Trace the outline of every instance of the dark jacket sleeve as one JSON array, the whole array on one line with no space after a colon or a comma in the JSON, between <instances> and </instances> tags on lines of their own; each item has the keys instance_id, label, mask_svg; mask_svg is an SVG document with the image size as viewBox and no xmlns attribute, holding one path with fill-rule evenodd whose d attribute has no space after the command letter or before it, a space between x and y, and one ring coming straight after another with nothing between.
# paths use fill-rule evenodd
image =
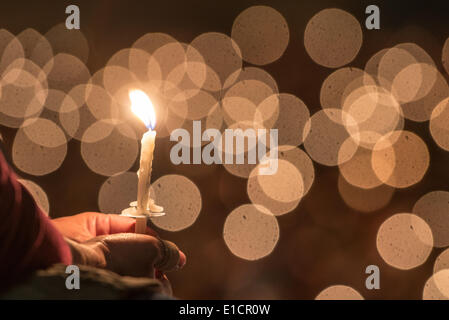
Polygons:
<instances>
[{"instance_id":1,"label":"dark jacket sleeve","mask_svg":"<svg viewBox=\"0 0 449 320\"><path fill-rule=\"evenodd\" d=\"M70 249L60 233L53 225L51 221L36 203L28 191L19 182L0 150L0 290L5 289L11 285L23 279L32 272L38 269L45 268L56 263L71 264L71 259Z\"/></svg>"}]
</instances>

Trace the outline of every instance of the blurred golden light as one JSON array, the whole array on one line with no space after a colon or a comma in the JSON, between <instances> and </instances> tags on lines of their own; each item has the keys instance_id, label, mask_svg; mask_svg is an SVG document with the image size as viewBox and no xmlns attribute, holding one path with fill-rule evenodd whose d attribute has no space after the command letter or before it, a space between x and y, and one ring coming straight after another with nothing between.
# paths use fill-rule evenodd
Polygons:
<instances>
[{"instance_id":1,"label":"blurred golden light","mask_svg":"<svg viewBox=\"0 0 449 320\"><path fill-rule=\"evenodd\" d=\"M112 125L109 121L102 120L91 125L83 134L81 145L81 155L87 166L95 173L106 176L111 176L115 174L129 170L134 163L138 155L138 144L136 135L133 129L125 123L120 123Z\"/></svg>"},{"instance_id":2,"label":"blurred golden light","mask_svg":"<svg viewBox=\"0 0 449 320\"><path fill-rule=\"evenodd\" d=\"M177 41L171 35L164 33L155 32L153 33L147 33L136 40L132 46L134 48L140 49L152 54L159 48L167 44L173 42Z\"/></svg>"},{"instance_id":3,"label":"blurred golden light","mask_svg":"<svg viewBox=\"0 0 449 320\"><path fill-rule=\"evenodd\" d=\"M228 36L226 34L214 32L208 32L200 35L193 39L189 46L196 49L202 56L202 60L206 63L206 78L203 84L203 86L206 90L215 92L221 90L225 82L232 73L237 78L239 74L235 72L242 69L242 54L240 49L236 42Z\"/></svg>"},{"instance_id":4,"label":"blurred golden light","mask_svg":"<svg viewBox=\"0 0 449 320\"><path fill-rule=\"evenodd\" d=\"M2 83L0 93L0 111L2 116L0 120L1 124L11 127L20 127L25 119L39 116L44 106L47 97L48 87L47 78L45 72L37 65L28 59L18 58L8 65L4 71L2 79Z\"/></svg>"},{"instance_id":5,"label":"blurred golden light","mask_svg":"<svg viewBox=\"0 0 449 320\"><path fill-rule=\"evenodd\" d=\"M345 203L352 209L365 213L373 212L383 208L389 204L395 191L394 188L387 185L382 185L368 189L358 187L347 181L341 173L338 179L338 189L341 196Z\"/></svg>"},{"instance_id":6,"label":"blurred golden light","mask_svg":"<svg viewBox=\"0 0 449 320\"><path fill-rule=\"evenodd\" d=\"M228 89L222 101L222 104L224 112L225 120L228 125L232 125L236 122L245 121L259 121L261 122L270 118L269 114L265 120L263 113L258 112L257 108L259 104L274 93L272 88L263 82L256 80L243 80L238 82ZM275 109L270 111L275 111Z\"/></svg>"},{"instance_id":7,"label":"blurred golden light","mask_svg":"<svg viewBox=\"0 0 449 320\"><path fill-rule=\"evenodd\" d=\"M376 79L377 79L378 73L378 69L380 62L382 58L389 49L390 48L385 48L377 52L369 58L365 64L364 71L368 73L368 74Z\"/></svg>"},{"instance_id":8,"label":"blurred golden light","mask_svg":"<svg viewBox=\"0 0 449 320\"><path fill-rule=\"evenodd\" d=\"M432 250L434 242L431 228L428 225L423 219L413 214L405 213L400 213L392 216L383 222L378 231L376 243L379 254L386 263L398 269L407 270L415 268L423 264L429 256Z\"/></svg>"},{"instance_id":9,"label":"blurred golden light","mask_svg":"<svg viewBox=\"0 0 449 320\"><path fill-rule=\"evenodd\" d=\"M25 55L24 49L20 41L11 33L5 29L0 29L0 46L2 53L0 64L0 72L2 75L9 66L18 59L24 61Z\"/></svg>"},{"instance_id":10,"label":"blurred golden light","mask_svg":"<svg viewBox=\"0 0 449 320\"><path fill-rule=\"evenodd\" d=\"M291 94L282 93L271 96L263 101L258 107L259 114L263 114L264 126L268 128L278 129L278 141L279 145L285 145L298 146L302 144L306 138L309 132L306 126L310 118L310 111L304 102L296 96Z\"/></svg>"},{"instance_id":11,"label":"blurred golden light","mask_svg":"<svg viewBox=\"0 0 449 320\"><path fill-rule=\"evenodd\" d=\"M320 65L330 68L335 68L340 67L349 63L355 58L361 48L363 35L361 27L357 19L349 13L340 9L332 8L322 10L312 17L307 24L304 34L304 44L307 52L314 62Z\"/></svg>"},{"instance_id":12,"label":"blurred golden light","mask_svg":"<svg viewBox=\"0 0 449 320\"><path fill-rule=\"evenodd\" d=\"M223 234L224 239L227 246L232 253L238 257L247 260L257 260L267 256L273 251L279 239L279 226L276 217L271 214L267 209L258 205L246 204L240 206L232 211L227 217L224 225Z\"/></svg>"},{"instance_id":13,"label":"blurred golden light","mask_svg":"<svg viewBox=\"0 0 449 320\"><path fill-rule=\"evenodd\" d=\"M236 96L238 97L225 97L222 101L222 107L224 119L227 125L230 126L240 122L247 122L251 123L255 121L256 117L257 109L257 105L252 102L246 98Z\"/></svg>"},{"instance_id":14,"label":"blurred golden light","mask_svg":"<svg viewBox=\"0 0 449 320\"><path fill-rule=\"evenodd\" d=\"M68 93L73 87L82 84L86 84L90 78L90 72L86 65L78 58L72 55L64 53L59 53L52 58L43 68L44 72L47 74L48 84L51 88L61 90Z\"/></svg>"},{"instance_id":15,"label":"blurred golden light","mask_svg":"<svg viewBox=\"0 0 449 320\"><path fill-rule=\"evenodd\" d=\"M424 141L414 133L407 131L395 131L390 134L383 137L378 141L374 147L372 155L372 168L377 176L383 183L398 188L405 188L415 184L421 181L429 166L430 158L428 149Z\"/></svg>"},{"instance_id":16,"label":"blurred golden light","mask_svg":"<svg viewBox=\"0 0 449 320\"><path fill-rule=\"evenodd\" d=\"M402 103L407 103L421 99L429 93L435 84L437 77L437 69L433 66L423 63L413 63L404 68L396 74L392 82L391 91L397 100Z\"/></svg>"},{"instance_id":17,"label":"blurred golden light","mask_svg":"<svg viewBox=\"0 0 449 320\"><path fill-rule=\"evenodd\" d=\"M406 50L397 47L393 47L388 49L382 56L380 59L377 71L378 71L377 78L381 86L390 91L394 80L398 73L408 66L414 64L418 63L414 56Z\"/></svg>"},{"instance_id":18,"label":"blurred golden light","mask_svg":"<svg viewBox=\"0 0 449 320\"><path fill-rule=\"evenodd\" d=\"M402 106L403 113L406 118L413 121L422 122L427 121L432 118L432 113L436 105L438 105L441 101L449 96L449 86L445 78L441 73L437 71L436 74L436 78L433 85L428 93L420 99L412 101L407 103L403 103ZM428 81L424 77L423 81Z\"/></svg>"},{"instance_id":19,"label":"blurred golden light","mask_svg":"<svg viewBox=\"0 0 449 320\"><path fill-rule=\"evenodd\" d=\"M286 160L278 159L278 168L276 173L271 175L258 175L257 179L259 184L266 195L276 201L287 203L298 200L303 197L304 189L303 180L301 172L292 164Z\"/></svg>"},{"instance_id":20,"label":"blurred golden light","mask_svg":"<svg viewBox=\"0 0 449 320\"><path fill-rule=\"evenodd\" d=\"M224 88L228 88L234 84L241 81L246 80L255 80L260 81L264 83L270 87L275 94L279 92L277 83L273 76L269 74L266 70L262 69L263 68L255 67L245 66L245 69L237 70L227 78L224 84Z\"/></svg>"},{"instance_id":21,"label":"blurred golden light","mask_svg":"<svg viewBox=\"0 0 449 320\"><path fill-rule=\"evenodd\" d=\"M449 98L445 98L436 106L432 112L430 119L430 125L429 123L430 131L432 137L439 147L449 152Z\"/></svg>"},{"instance_id":22,"label":"blurred golden light","mask_svg":"<svg viewBox=\"0 0 449 320\"><path fill-rule=\"evenodd\" d=\"M372 149L377 141L383 136L388 134L395 130L401 130L404 125L404 121L400 104L396 100L391 93L383 88L376 86L362 86L353 91L348 95L343 103L342 109L349 116L345 118L353 120L357 124L356 128L352 122L345 121L344 124L351 135L360 145L366 148Z\"/></svg>"},{"instance_id":23,"label":"blurred golden light","mask_svg":"<svg viewBox=\"0 0 449 320\"><path fill-rule=\"evenodd\" d=\"M30 180L22 179L18 179L18 180L30 193L35 200L38 205L42 210L45 214L49 215L50 211L50 206L47 194L46 193L39 185L34 182Z\"/></svg>"},{"instance_id":24,"label":"blurred golden light","mask_svg":"<svg viewBox=\"0 0 449 320\"><path fill-rule=\"evenodd\" d=\"M449 300L449 269L444 269L433 274L427 281L424 286L423 293L423 300Z\"/></svg>"},{"instance_id":25,"label":"blurred golden light","mask_svg":"<svg viewBox=\"0 0 449 320\"><path fill-rule=\"evenodd\" d=\"M252 6L241 12L234 21L232 28L232 38L240 47L242 51L242 58L246 61L256 65L265 65L273 62L280 58L286 49L289 42L289 30L287 22L281 14L273 8L266 6Z\"/></svg>"},{"instance_id":26,"label":"blurred golden light","mask_svg":"<svg viewBox=\"0 0 449 320\"><path fill-rule=\"evenodd\" d=\"M359 146L354 154L351 159L348 160L339 164L339 169L341 174L345 179L349 183L356 187L366 189L370 189L375 188L384 183L380 180L377 176L372 167L371 161L372 157L372 151L361 146ZM350 144L352 147L353 141L350 136L343 144L341 148L340 147L339 157L346 157L346 144Z\"/></svg>"},{"instance_id":27,"label":"blurred golden light","mask_svg":"<svg viewBox=\"0 0 449 320\"><path fill-rule=\"evenodd\" d=\"M449 39L448 37L444 43L442 51L442 62L445 69L448 74L449 74Z\"/></svg>"},{"instance_id":28,"label":"blurred golden light","mask_svg":"<svg viewBox=\"0 0 449 320\"><path fill-rule=\"evenodd\" d=\"M449 269L449 249L445 249L437 258L435 261L434 265L433 272L436 273L440 271L445 269Z\"/></svg>"},{"instance_id":29,"label":"blurred golden light","mask_svg":"<svg viewBox=\"0 0 449 320\"><path fill-rule=\"evenodd\" d=\"M318 163L328 166L335 166L347 161L355 154L358 144L354 139L348 139L351 135L343 124L344 122L354 124L349 128L352 130L357 130L357 125L351 116L340 109L330 108L326 108L315 113L308 121L304 131L308 133L305 139L304 144L305 149L311 158Z\"/></svg>"},{"instance_id":30,"label":"blurred golden light","mask_svg":"<svg viewBox=\"0 0 449 320\"><path fill-rule=\"evenodd\" d=\"M265 207L275 215L280 215L285 214L295 209L298 205L302 198L308 191L314 179L314 171L313 164L309 157L300 149L293 146L281 146L276 149L271 149L268 155L272 152L277 152L279 157L278 164L278 170L274 175L265 177L259 175L259 166L255 167L250 174L247 185L247 192L250 199L253 204Z\"/></svg>"},{"instance_id":31,"label":"blurred golden light","mask_svg":"<svg viewBox=\"0 0 449 320\"><path fill-rule=\"evenodd\" d=\"M163 176L152 183L150 194L152 199L154 199L156 204L163 207L166 215L151 219L153 224L159 228L169 231L179 231L187 228L194 224L200 214L202 206L202 200L201 193L196 184L189 179L181 175L174 175L172 174Z\"/></svg>"},{"instance_id":32,"label":"blurred golden light","mask_svg":"<svg viewBox=\"0 0 449 320\"><path fill-rule=\"evenodd\" d=\"M335 285L327 288L323 290L316 296L315 300L364 300L363 296L356 290L351 287L343 285Z\"/></svg>"},{"instance_id":33,"label":"blurred golden light","mask_svg":"<svg viewBox=\"0 0 449 320\"><path fill-rule=\"evenodd\" d=\"M17 131L12 148L12 159L15 166L20 170L31 175L40 176L48 174L57 170L62 165L67 153L67 143L58 144L60 143L57 141L65 141L65 136L61 129L55 129L57 139L53 141L55 146L49 146L50 141L46 141L44 145L36 143L35 141L41 142L41 136L33 137L33 140L28 137L23 128L22 128Z\"/></svg>"},{"instance_id":34,"label":"blurred golden light","mask_svg":"<svg viewBox=\"0 0 449 320\"><path fill-rule=\"evenodd\" d=\"M323 82L320 91L320 102L322 108L342 108L343 103L348 95L353 91L361 87L368 86L374 86L376 83L373 77L363 70L352 67L344 67L332 72Z\"/></svg>"},{"instance_id":35,"label":"blurred golden light","mask_svg":"<svg viewBox=\"0 0 449 320\"><path fill-rule=\"evenodd\" d=\"M198 120L208 116L209 112L211 112L218 104L217 99L211 94L205 91L200 89L196 94L187 100L187 118L191 120Z\"/></svg>"},{"instance_id":36,"label":"blurred golden light","mask_svg":"<svg viewBox=\"0 0 449 320\"><path fill-rule=\"evenodd\" d=\"M119 118L119 107L117 103L109 93L101 86L93 84L89 84L86 88L85 97L85 102L90 112L95 118L99 120L108 119L115 119Z\"/></svg>"},{"instance_id":37,"label":"blurred golden light","mask_svg":"<svg viewBox=\"0 0 449 320\"><path fill-rule=\"evenodd\" d=\"M20 33L17 38L21 43L23 47L26 58L32 61L42 68L53 56L53 49L51 45L48 40L37 31L31 28L27 28Z\"/></svg>"},{"instance_id":38,"label":"blurred golden light","mask_svg":"<svg viewBox=\"0 0 449 320\"><path fill-rule=\"evenodd\" d=\"M89 44L86 38L81 29L73 29L69 30L64 23L60 23L51 28L44 36L50 43L53 50L53 54L56 55L60 53L67 53L77 57L79 59L85 63L87 62L89 55Z\"/></svg>"},{"instance_id":39,"label":"blurred golden light","mask_svg":"<svg viewBox=\"0 0 449 320\"><path fill-rule=\"evenodd\" d=\"M98 205L101 212L106 213L120 213L124 209L128 208L131 202L135 201L137 194L138 178L136 172L124 172L110 177L104 182L100 188L98 195Z\"/></svg>"},{"instance_id":40,"label":"blurred golden light","mask_svg":"<svg viewBox=\"0 0 449 320\"><path fill-rule=\"evenodd\" d=\"M434 241L434 247L445 247L449 246L449 192L445 191L434 191L426 194L419 199L415 204L413 208L413 213L425 220L432 230Z\"/></svg>"}]
</instances>

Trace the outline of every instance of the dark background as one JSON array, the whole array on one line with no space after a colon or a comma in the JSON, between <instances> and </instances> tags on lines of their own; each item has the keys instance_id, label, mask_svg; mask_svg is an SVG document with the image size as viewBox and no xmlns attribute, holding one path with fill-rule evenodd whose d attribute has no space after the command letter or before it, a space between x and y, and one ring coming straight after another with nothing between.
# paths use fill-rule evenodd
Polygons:
<instances>
[{"instance_id":1,"label":"dark background","mask_svg":"<svg viewBox=\"0 0 449 320\"><path fill-rule=\"evenodd\" d=\"M425 281L431 276L433 263L440 250L434 250L425 265L409 271L396 270L383 262L376 250L376 232L381 223L394 213L409 212L420 196L432 190L447 189L449 179L448 154L437 148L430 136L427 123L413 123L407 120L405 129L416 131L427 143L431 156L431 167L419 185L396 192L389 206L371 214L361 214L347 207L339 196L337 188L338 169L315 165L316 175L314 186L295 211L278 218L282 237L271 256L255 262L244 261L232 255L226 247L222 235L223 224L228 213L241 204L249 202L246 192L246 180L232 176L219 166L191 165L187 167L174 167L168 159L168 140L159 140L157 144L153 179L169 173L181 173L193 180L202 191L203 209L196 223L186 230L173 233L161 231L162 236L177 243L187 255L188 263L184 270L169 275L177 297L191 299L254 298L313 299L322 289L335 284L343 284L355 287L366 299L420 299ZM351 66L363 68L366 61L377 51L400 42L414 42L426 49L446 76L441 64L441 52L444 42L449 35L449 6L443 1L250 1L246 0L230 1L192 0L130 1L95 0L77 1L0 1L0 26L16 34L27 28L33 28L43 34L56 24L66 20L65 7L71 4L79 5L81 13L81 29L89 41L90 53L87 65L92 73L104 66L109 58L120 49L128 47L141 36L149 32L163 32L171 34L179 41L189 42L201 33L213 31L230 34L234 19L243 10L253 5L269 5L279 11L288 21L290 32L290 43L284 55L277 61L264 67L277 81L280 92L295 94L305 102L312 114L320 109L319 92L322 81L333 71L317 65L306 54L303 43L303 33L308 20L321 9L335 7L348 11L358 19L364 31L364 40L361 50ZM98 210L97 197L99 188L106 178L92 173L81 159L79 142L71 141L66 161L58 171L43 177L33 177L19 172L21 177L38 182L49 195L52 218L87 211ZM381 30L365 30L365 8L370 4L379 5L381 15ZM365 267L371 264L379 265L381 273L381 289L369 291L365 287ZM11 149L15 130L1 127L7 154Z\"/></svg>"}]
</instances>

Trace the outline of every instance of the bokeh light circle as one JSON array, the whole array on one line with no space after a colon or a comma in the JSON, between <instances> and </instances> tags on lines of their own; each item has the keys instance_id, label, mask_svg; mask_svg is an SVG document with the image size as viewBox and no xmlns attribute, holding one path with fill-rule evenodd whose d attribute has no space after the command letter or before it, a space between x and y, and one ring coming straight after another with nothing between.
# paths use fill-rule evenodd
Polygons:
<instances>
[{"instance_id":1,"label":"bokeh light circle","mask_svg":"<svg viewBox=\"0 0 449 320\"><path fill-rule=\"evenodd\" d=\"M356 290L353 288L348 286L342 285L335 285L327 288L323 290L316 296L315 300L364 300L363 296Z\"/></svg>"},{"instance_id":2,"label":"bokeh light circle","mask_svg":"<svg viewBox=\"0 0 449 320\"><path fill-rule=\"evenodd\" d=\"M432 112L429 125L430 131L432 137L439 147L445 150L449 151L449 98L446 98L439 103Z\"/></svg>"},{"instance_id":3,"label":"bokeh light circle","mask_svg":"<svg viewBox=\"0 0 449 320\"><path fill-rule=\"evenodd\" d=\"M382 185L369 189L360 188L346 181L344 177L340 173L338 180L338 190L346 205L355 210L364 213L370 213L381 209L389 204L394 194L395 189L386 185Z\"/></svg>"},{"instance_id":4,"label":"bokeh light circle","mask_svg":"<svg viewBox=\"0 0 449 320\"><path fill-rule=\"evenodd\" d=\"M55 56L45 65L43 69L47 75L48 83L51 88L61 90L68 93L74 86L87 83L90 78L90 72L84 63L78 57L65 53L60 53Z\"/></svg>"},{"instance_id":5,"label":"bokeh light circle","mask_svg":"<svg viewBox=\"0 0 449 320\"><path fill-rule=\"evenodd\" d=\"M18 35L17 39L21 42L24 52L26 58L31 60L39 66L42 67L53 57L53 49L51 45L47 39L38 32L31 28L27 28Z\"/></svg>"},{"instance_id":6,"label":"bokeh light circle","mask_svg":"<svg viewBox=\"0 0 449 320\"><path fill-rule=\"evenodd\" d=\"M436 273L439 271L446 269L449 269L449 249L445 249L437 258L435 261L434 265L433 272Z\"/></svg>"},{"instance_id":7,"label":"bokeh light circle","mask_svg":"<svg viewBox=\"0 0 449 320\"><path fill-rule=\"evenodd\" d=\"M27 135L28 139L38 145L50 148L55 148L67 143L64 133L60 127L53 122L47 119L39 118L33 118L25 121L21 129Z\"/></svg>"},{"instance_id":8,"label":"bokeh light circle","mask_svg":"<svg viewBox=\"0 0 449 320\"><path fill-rule=\"evenodd\" d=\"M407 103L403 103L402 106L404 117L413 121L419 122L423 122L431 120L432 114L435 108L441 101L449 96L449 86L444 76L440 72L436 72L436 78L433 84L428 93L421 98ZM427 79L423 79L423 82L426 83Z\"/></svg>"},{"instance_id":9,"label":"bokeh light circle","mask_svg":"<svg viewBox=\"0 0 449 320\"><path fill-rule=\"evenodd\" d=\"M294 95L290 94L282 93L281 94L273 95L264 100L258 107L258 112L263 115L262 118L264 121L264 126L268 128L277 129L278 131L278 145L288 145L297 146L303 143L308 133L306 126L310 118L310 113L308 108L303 101Z\"/></svg>"},{"instance_id":10,"label":"bokeh light circle","mask_svg":"<svg viewBox=\"0 0 449 320\"><path fill-rule=\"evenodd\" d=\"M413 208L413 213L425 220L432 230L434 241L434 247L445 247L449 246L449 192L445 191L434 191L426 194L419 199L415 204Z\"/></svg>"},{"instance_id":11,"label":"bokeh light circle","mask_svg":"<svg viewBox=\"0 0 449 320\"><path fill-rule=\"evenodd\" d=\"M258 182L265 194L276 201L283 202L290 202L295 201L301 198L304 192L303 180L301 173L293 164L285 160L277 159L278 167L275 174L267 175L258 174Z\"/></svg>"},{"instance_id":12,"label":"bokeh light circle","mask_svg":"<svg viewBox=\"0 0 449 320\"><path fill-rule=\"evenodd\" d=\"M396 130L402 130L404 125L404 121L401 107L391 93L381 87L373 86L362 86L348 94L343 103L342 109L347 115L346 119L343 119L345 126L353 138L362 146L366 148L372 149L378 140ZM352 121L345 121L349 119Z\"/></svg>"},{"instance_id":13,"label":"bokeh light circle","mask_svg":"<svg viewBox=\"0 0 449 320\"><path fill-rule=\"evenodd\" d=\"M46 193L42 188L41 186L30 180L24 179L18 179L19 182L27 189L38 205L42 210L45 214L49 215L50 211L50 206L47 194Z\"/></svg>"},{"instance_id":14,"label":"bokeh light circle","mask_svg":"<svg viewBox=\"0 0 449 320\"><path fill-rule=\"evenodd\" d=\"M219 91L228 77L233 73L236 78L239 74L234 72L242 69L242 56L240 48L233 39L223 33L209 32L197 36L190 44L191 47L196 49L202 55L202 59L207 67L206 79L203 86L207 91Z\"/></svg>"},{"instance_id":15,"label":"bokeh light circle","mask_svg":"<svg viewBox=\"0 0 449 320\"><path fill-rule=\"evenodd\" d=\"M423 293L423 300L449 300L449 269L444 269L433 274L426 282L424 286Z\"/></svg>"},{"instance_id":16,"label":"bokeh light circle","mask_svg":"<svg viewBox=\"0 0 449 320\"><path fill-rule=\"evenodd\" d=\"M255 80L263 82L271 88L273 92L277 93L279 92L277 83L275 79L265 70L261 68L257 67L253 67L247 66L240 70L237 70L232 74L226 80L224 84L224 88L228 88L234 84L241 81L246 80Z\"/></svg>"},{"instance_id":17,"label":"bokeh light circle","mask_svg":"<svg viewBox=\"0 0 449 320\"><path fill-rule=\"evenodd\" d=\"M48 174L57 170L62 165L67 153L67 144L65 143L55 147L51 147L43 145L40 145L31 140L25 132L23 128L18 130L14 139L12 150L12 159L15 166L20 170L31 175L40 176ZM61 129L62 134L61 139L65 139Z\"/></svg>"},{"instance_id":18,"label":"bokeh light circle","mask_svg":"<svg viewBox=\"0 0 449 320\"><path fill-rule=\"evenodd\" d=\"M286 49L289 42L289 31L287 22L281 14L273 8L266 6L252 6L240 13L234 21L232 28L232 38L240 47L243 59L246 61L256 65L265 65L275 61L280 58Z\"/></svg>"},{"instance_id":19,"label":"bokeh light circle","mask_svg":"<svg viewBox=\"0 0 449 320\"><path fill-rule=\"evenodd\" d=\"M429 152L425 143L419 136L409 131L394 131L389 135L385 136L377 142L373 150L372 157L372 167L377 177L385 184L398 188L405 188L415 184L421 181L429 166L430 158Z\"/></svg>"},{"instance_id":20,"label":"bokeh light circle","mask_svg":"<svg viewBox=\"0 0 449 320\"><path fill-rule=\"evenodd\" d=\"M134 131L126 124L120 124L120 131L117 126L112 127L112 125L102 121L103 126L99 127L97 122L90 126L83 134L81 145L81 155L87 166L95 173L106 176L111 176L115 174L129 170L136 160L138 153L138 143L136 139ZM126 131L126 134L121 133Z\"/></svg>"},{"instance_id":21,"label":"bokeh light circle","mask_svg":"<svg viewBox=\"0 0 449 320\"><path fill-rule=\"evenodd\" d=\"M133 172L125 172L110 177L104 182L100 188L98 196L98 205L101 212L106 213L112 213L119 214L123 210L129 207L130 203L137 200L137 192L138 180L137 173Z\"/></svg>"},{"instance_id":22,"label":"bokeh light circle","mask_svg":"<svg viewBox=\"0 0 449 320\"><path fill-rule=\"evenodd\" d=\"M66 27L65 23L60 23L51 28L45 35L45 37L50 43L52 47L54 55L61 53L71 54L79 59L85 63L87 62L89 55L89 46L88 42L86 38L80 29L74 29L70 30Z\"/></svg>"},{"instance_id":23,"label":"bokeh light circle","mask_svg":"<svg viewBox=\"0 0 449 320\"><path fill-rule=\"evenodd\" d=\"M319 12L310 19L306 27L304 35L304 44L307 52L312 59L318 64L330 68L335 68L340 67L349 63L355 58L361 48L363 36L361 27L358 21L354 16L343 10L333 8L331 9L325 9Z\"/></svg>"},{"instance_id":24,"label":"bokeh light circle","mask_svg":"<svg viewBox=\"0 0 449 320\"><path fill-rule=\"evenodd\" d=\"M224 226L223 233L224 241L231 252L236 256L243 259L252 261L260 259L269 255L274 249L279 239L279 226L276 218L265 207L249 204L244 204L233 210L227 217Z\"/></svg>"},{"instance_id":25,"label":"bokeh light circle","mask_svg":"<svg viewBox=\"0 0 449 320\"><path fill-rule=\"evenodd\" d=\"M304 142L305 149L311 158L318 163L328 166L335 166L351 159L357 149L357 142L352 139L348 139L351 135L343 124L343 121L354 124L350 128L357 130L357 127L353 120L343 110L331 108L326 108L315 113L309 120L305 128L308 133ZM345 119L347 116L349 119Z\"/></svg>"},{"instance_id":26,"label":"bokeh light circle","mask_svg":"<svg viewBox=\"0 0 449 320\"><path fill-rule=\"evenodd\" d=\"M323 108L341 108L347 95L358 88L364 86L375 85L376 83L373 77L361 69L350 67L344 67L333 72L323 81L320 92L320 103Z\"/></svg>"},{"instance_id":27,"label":"bokeh light circle","mask_svg":"<svg viewBox=\"0 0 449 320\"><path fill-rule=\"evenodd\" d=\"M260 175L259 170L263 164L255 167L249 175L247 187L248 195L253 204L259 205L268 209L272 214L277 215L288 213L297 207L304 194L304 184L301 172L295 165L286 160L278 159L278 165L277 172L271 175ZM269 152L277 152L277 150L272 150Z\"/></svg>"},{"instance_id":28,"label":"bokeh light circle","mask_svg":"<svg viewBox=\"0 0 449 320\"><path fill-rule=\"evenodd\" d=\"M194 182L184 176L171 174L173 175L166 175L153 182L150 193L150 197L155 200L156 204L163 207L166 214L161 217L151 218L153 224L162 229L170 231L179 231L187 228L194 224L198 217L202 207L202 199L200 191Z\"/></svg>"},{"instance_id":29,"label":"bokeh light circle","mask_svg":"<svg viewBox=\"0 0 449 320\"><path fill-rule=\"evenodd\" d=\"M403 270L407 270L412 269L421 265L427 260L433 247L433 239L432 230L423 219L415 215L407 213L400 213L394 215L383 222L378 231L376 243L378 252L384 261L391 266Z\"/></svg>"},{"instance_id":30,"label":"bokeh light circle","mask_svg":"<svg viewBox=\"0 0 449 320\"><path fill-rule=\"evenodd\" d=\"M444 43L442 51L442 62L445 69L448 74L449 74L449 39L448 37Z\"/></svg>"},{"instance_id":31,"label":"bokeh light circle","mask_svg":"<svg viewBox=\"0 0 449 320\"><path fill-rule=\"evenodd\" d=\"M384 183L380 180L377 176L372 167L371 161L372 159L372 151L368 149L359 146L354 154L350 159L339 164L339 169L341 174L345 179L349 183L356 187L366 189L370 189L375 188ZM343 147L339 150L343 153L340 157L346 157L345 148L345 144L348 143L352 145L353 141L351 137L343 143Z\"/></svg>"}]
</instances>

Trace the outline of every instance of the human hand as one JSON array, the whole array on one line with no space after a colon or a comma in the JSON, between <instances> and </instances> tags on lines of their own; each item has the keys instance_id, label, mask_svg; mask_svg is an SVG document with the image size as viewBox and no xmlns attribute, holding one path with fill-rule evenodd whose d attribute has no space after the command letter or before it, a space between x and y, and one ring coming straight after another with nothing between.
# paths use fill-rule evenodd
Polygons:
<instances>
[{"instance_id":1,"label":"human hand","mask_svg":"<svg viewBox=\"0 0 449 320\"><path fill-rule=\"evenodd\" d=\"M186 256L171 242L161 240L153 230L147 227L147 234L137 234L133 233L135 226L135 219L128 217L111 214L104 214L92 212L88 212L72 216L59 218L53 220L56 227L66 238L72 250L73 263L93 266L108 269L122 275L141 277L154 277L158 279L169 289L169 283L163 272L184 267Z\"/></svg>"}]
</instances>

